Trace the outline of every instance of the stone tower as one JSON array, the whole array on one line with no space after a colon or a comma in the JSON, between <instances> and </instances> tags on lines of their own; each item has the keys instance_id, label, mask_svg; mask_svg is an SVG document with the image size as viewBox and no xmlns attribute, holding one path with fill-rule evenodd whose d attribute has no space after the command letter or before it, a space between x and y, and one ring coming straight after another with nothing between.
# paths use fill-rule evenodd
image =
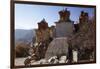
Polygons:
<instances>
[{"instance_id":1,"label":"stone tower","mask_svg":"<svg viewBox=\"0 0 100 69\"><path fill-rule=\"evenodd\" d=\"M55 21L56 27L56 37L63 37L70 36L73 32L73 21L70 20L70 11L69 11L66 9L68 8L64 9L60 11L59 10L59 15L60 19L56 22Z\"/></svg>"},{"instance_id":2,"label":"stone tower","mask_svg":"<svg viewBox=\"0 0 100 69\"><path fill-rule=\"evenodd\" d=\"M38 23L38 29L36 31L36 42L39 42L37 43L42 42L43 42L49 39L50 36L48 24L45 20L44 18L43 20Z\"/></svg>"}]
</instances>

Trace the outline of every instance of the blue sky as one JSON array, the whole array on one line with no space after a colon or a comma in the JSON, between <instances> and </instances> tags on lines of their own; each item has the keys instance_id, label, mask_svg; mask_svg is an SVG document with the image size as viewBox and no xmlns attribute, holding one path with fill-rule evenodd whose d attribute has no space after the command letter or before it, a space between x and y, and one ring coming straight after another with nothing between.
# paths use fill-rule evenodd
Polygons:
<instances>
[{"instance_id":1,"label":"blue sky","mask_svg":"<svg viewBox=\"0 0 100 69\"><path fill-rule=\"evenodd\" d=\"M22 4L15 4L15 29L30 29L37 28L38 27L37 23L40 22L44 17L45 19L48 23L49 26L54 25L56 24L53 22L57 22L59 20L59 16L58 12L62 10L64 9L62 8L68 8L69 12L70 10L71 16L70 14L70 19L74 21L78 21L79 16L81 11L84 10L82 11L88 12L88 13L91 18L94 14L94 8L84 8L80 7L82 8L77 7L73 7L61 6L49 6L45 5L47 6L43 5L36 5Z\"/></svg>"}]
</instances>

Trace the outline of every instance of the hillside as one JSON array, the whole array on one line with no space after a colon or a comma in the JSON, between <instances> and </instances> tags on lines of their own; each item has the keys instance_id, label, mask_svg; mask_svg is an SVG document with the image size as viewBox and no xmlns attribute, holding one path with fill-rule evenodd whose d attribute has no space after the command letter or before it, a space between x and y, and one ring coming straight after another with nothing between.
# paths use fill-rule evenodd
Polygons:
<instances>
[{"instance_id":1,"label":"hillside","mask_svg":"<svg viewBox=\"0 0 100 69\"><path fill-rule=\"evenodd\" d=\"M35 30L31 29L31 30L17 29L15 31L15 42L21 42L19 41L24 42L31 42L33 37L35 37Z\"/></svg>"}]
</instances>

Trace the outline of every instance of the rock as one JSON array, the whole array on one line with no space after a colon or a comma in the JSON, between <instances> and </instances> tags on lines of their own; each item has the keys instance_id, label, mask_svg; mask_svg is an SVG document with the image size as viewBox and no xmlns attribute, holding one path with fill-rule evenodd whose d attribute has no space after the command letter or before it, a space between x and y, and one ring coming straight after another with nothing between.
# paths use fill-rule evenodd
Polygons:
<instances>
[{"instance_id":1,"label":"rock","mask_svg":"<svg viewBox=\"0 0 100 69\"><path fill-rule=\"evenodd\" d=\"M59 62L57 58L57 56L54 56L52 57L48 60L49 65L50 64L55 64Z\"/></svg>"},{"instance_id":2,"label":"rock","mask_svg":"<svg viewBox=\"0 0 100 69\"><path fill-rule=\"evenodd\" d=\"M66 63L66 61L67 57L65 56L61 56L59 62L60 63Z\"/></svg>"},{"instance_id":3,"label":"rock","mask_svg":"<svg viewBox=\"0 0 100 69\"><path fill-rule=\"evenodd\" d=\"M48 61L46 59L42 59L38 62L40 62L40 64L48 64Z\"/></svg>"},{"instance_id":4,"label":"rock","mask_svg":"<svg viewBox=\"0 0 100 69\"><path fill-rule=\"evenodd\" d=\"M25 67L26 66L30 66L31 64L32 63L36 61L37 60L37 56L33 53L32 55L27 57L24 62Z\"/></svg>"},{"instance_id":5,"label":"rock","mask_svg":"<svg viewBox=\"0 0 100 69\"><path fill-rule=\"evenodd\" d=\"M31 65L39 65L41 63L38 61L34 61L36 62L31 63Z\"/></svg>"},{"instance_id":6,"label":"rock","mask_svg":"<svg viewBox=\"0 0 100 69\"><path fill-rule=\"evenodd\" d=\"M31 56L29 56L25 59L24 64L26 66L30 66L31 64Z\"/></svg>"},{"instance_id":7,"label":"rock","mask_svg":"<svg viewBox=\"0 0 100 69\"><path fill-rule=\"evenodd\" d=\"M60 60L66 60L68 58L65 56L61 56Z\"/></svg>"},{"instance_id":8,"label":"rock","mask_svg":"<svg viewBox=\"0 0 100 69\"><path fill-rule=\"evenodd\" d=\"M51 62L52 59L56 59L57 57L58 56L54 56L52 57L47 61L50 62Z\"/></svg>"},{"instance_id":9,"label":"rock","mask_svg":"<svg viewBox=\"0 0 100 69\"><path fill-rule=\"evenodd\" d=\"M38 61L34 61L36 62L31 63L31 65L40 64L48 64L48 61L45 59L41 59Z\"/></svg>"}]
</instances>

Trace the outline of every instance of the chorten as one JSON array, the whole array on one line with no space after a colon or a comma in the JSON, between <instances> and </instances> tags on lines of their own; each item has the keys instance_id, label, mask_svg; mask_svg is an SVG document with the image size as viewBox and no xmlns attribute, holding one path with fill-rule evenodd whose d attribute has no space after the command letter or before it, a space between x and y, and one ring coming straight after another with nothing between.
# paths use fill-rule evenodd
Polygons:
<instances>
[{"instance_id":1,"label":"chorten","mask_svg":"<svg viewBox=\"0 0 100 69\"><path fill-rule=\"evenodd\" d=\"M59 14L59 19L56 23L55 21L56 27L56 37L65 37L71 35L73 32L73 21L71 21L70 16L70 11L69 11L66 9L68 8L64 9L58 12Z\"/></svg>"}]
</instances>

